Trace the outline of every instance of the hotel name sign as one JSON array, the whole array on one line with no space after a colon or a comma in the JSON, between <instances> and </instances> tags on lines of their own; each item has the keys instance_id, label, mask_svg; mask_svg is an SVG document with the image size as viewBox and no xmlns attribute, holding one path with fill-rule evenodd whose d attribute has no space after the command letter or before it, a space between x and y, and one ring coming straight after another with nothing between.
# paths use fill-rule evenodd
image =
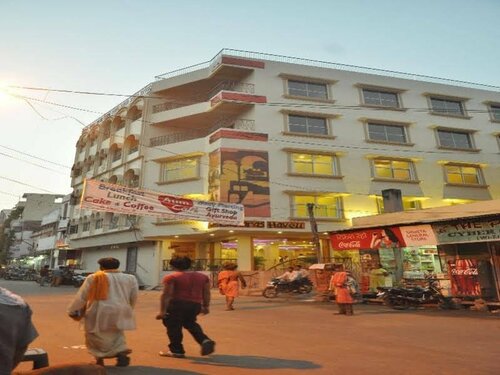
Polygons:
<instances>
[{"instance_id":1,"label":"hotel name sign","mask_svg":"<svg viewBox=\"0 0 500 375\"><path fill-rule=\"evenodd\" d=\"M305 229L305 222L297 221L248 221L244 220L244 225L239 227L253 228L282 229ZM236 227L231 225L222 225L215 223L210 223L208 228L221 227Z\"/></svg>"}]
</instances>

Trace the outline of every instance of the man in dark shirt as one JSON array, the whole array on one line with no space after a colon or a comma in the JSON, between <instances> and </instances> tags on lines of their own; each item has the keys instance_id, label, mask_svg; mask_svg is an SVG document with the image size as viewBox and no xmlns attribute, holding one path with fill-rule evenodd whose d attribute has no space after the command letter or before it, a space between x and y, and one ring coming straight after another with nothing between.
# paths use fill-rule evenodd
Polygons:
<instances>
[{"instance_id":1,"label":"man in dark shirt","mask_svg":"<svg viewBox=\"0 0 500 375\"><path fill-rule=\"evenodd\" d=\"M182 343L183 336L182 331L182 327L186 328L201 347L201 355L208 355L214 352L215 342L206 336L201 327L196 321L197 315L201 313L204 314L209 314L210 294L210 287L209 278L202 273L186 271L191 267L191 259L187 257L178 257L170 260L170 265L176 271L164 277L162 281L164 288L161 296L160 311L156 318L162 320L164 325L167 329L167 334L170 341L169 347L170 351L161 351L158 353L162 356L178 358L185 358L185 352Z\"/></svg>"}]
</instances>

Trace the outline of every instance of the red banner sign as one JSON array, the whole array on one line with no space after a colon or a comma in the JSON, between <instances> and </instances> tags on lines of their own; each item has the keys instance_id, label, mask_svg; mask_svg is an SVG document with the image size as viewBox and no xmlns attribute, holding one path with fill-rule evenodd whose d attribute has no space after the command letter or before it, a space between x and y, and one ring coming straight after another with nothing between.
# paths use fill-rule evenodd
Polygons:
<instances>
[{"instance_id":1,"label":"red banner sign","mask_svg":"<svg viewBox=\"0 0 500 375\"><path fill-rule=\"evenodd\" d=\"M337 250L360 249L377 249L385 247L391 247L404 246L404 241L399 227L392 227L388 228L366 229L366 230L332 234L330 238L333 248Z\"/></svg>"}]
</instances>

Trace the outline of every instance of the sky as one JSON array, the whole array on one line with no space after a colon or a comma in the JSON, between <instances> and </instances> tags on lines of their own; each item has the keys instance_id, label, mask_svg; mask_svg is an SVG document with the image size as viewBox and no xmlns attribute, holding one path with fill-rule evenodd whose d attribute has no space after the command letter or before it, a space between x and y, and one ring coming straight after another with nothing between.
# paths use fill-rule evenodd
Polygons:
<instances>
[{"instance_id":1,"label":"sky","mask_svg":"<svg viewBox=\"0 0 500 375\"><path fill-rule=\"evenodd\" d=\"M34 0L0 0L0 209L12 208L24 193L67 194L71 192L70 169L74 160L76 143L84 124L90 123L125 98L74 94L8 88L4 86L16 86L125 94L132 94L153 80L155 75L210 60L223 48L230 48L406 72L480 83L499 87L500 35L500 0L326 0L255 0L251 1L201 0L82 1Z\"/></svg>"}]
</instances>

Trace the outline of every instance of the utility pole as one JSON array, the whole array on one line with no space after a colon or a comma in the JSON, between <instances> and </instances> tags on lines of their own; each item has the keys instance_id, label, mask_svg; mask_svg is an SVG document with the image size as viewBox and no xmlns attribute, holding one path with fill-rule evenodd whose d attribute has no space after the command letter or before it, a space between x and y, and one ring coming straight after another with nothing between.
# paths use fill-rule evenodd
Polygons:
<instances>
[{"instance_id":1,"label":"utility pole","mask_svg":"<svg viewBox=\"0 0 500 375\"><path fill-rule=\"evenodd\" d=\"M319 235L318 233L316 220L314 216L314 206L316 206L312 203L308 203L307 206L308 213L310 222L311 230L313 237L313 242L315 249L317 261L319 264L321 261L321 255L320 242Z\"/></svg>"}]
</instances>

